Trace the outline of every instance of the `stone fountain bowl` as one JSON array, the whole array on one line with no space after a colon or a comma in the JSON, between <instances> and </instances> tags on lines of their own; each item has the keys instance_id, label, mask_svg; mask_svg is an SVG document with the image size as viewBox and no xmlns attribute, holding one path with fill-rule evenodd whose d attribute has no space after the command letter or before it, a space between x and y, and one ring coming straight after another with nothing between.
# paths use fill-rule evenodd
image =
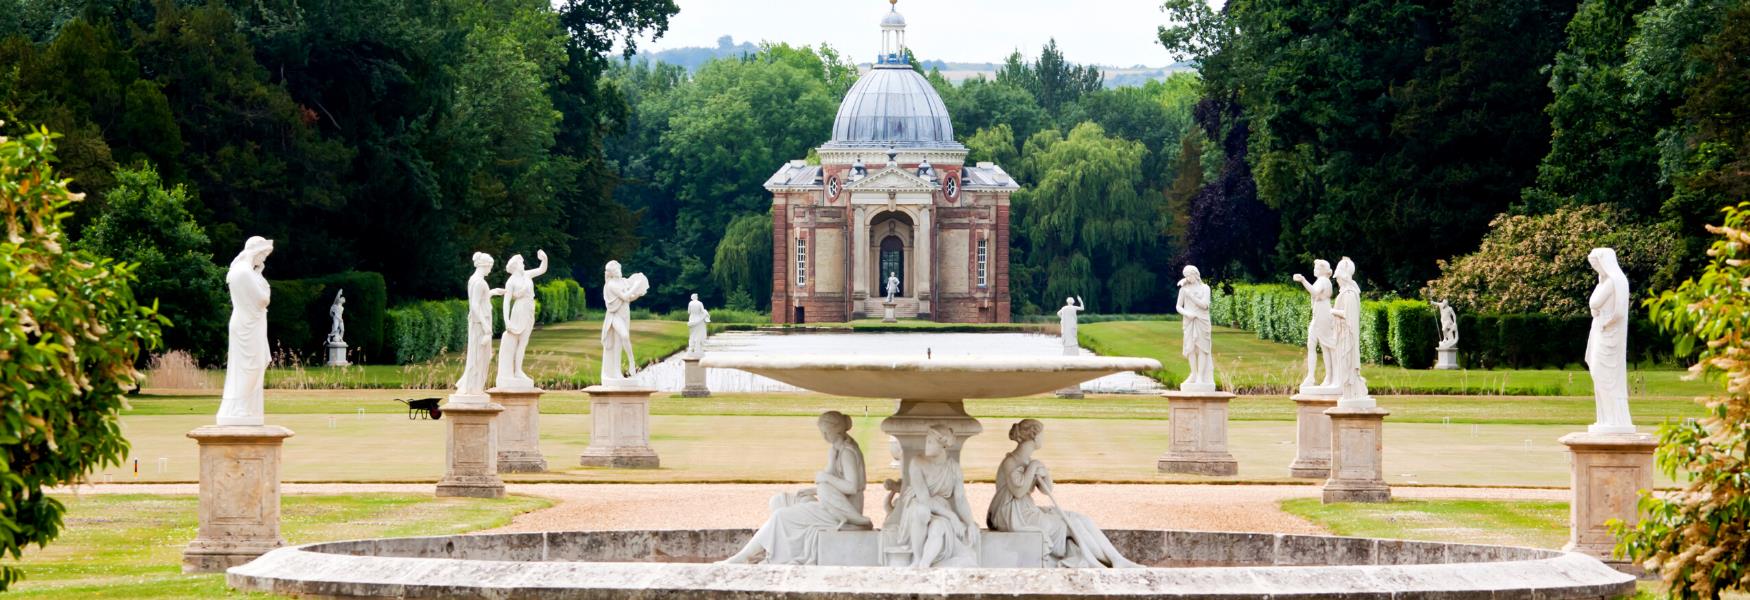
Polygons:
<instances>
[{"instance_id":1,"label":"stone fountain bowl","mask_svg":"<svg viewBox=\"0 0 1750 600\"><path fill-rule=\"evenodd\" d=\"M734 553L752 534L752 530L588 531L492 534L348 541L281 548L227 572L227 583L238 590L279 593L304 598L380 598L701 599L714 598L894 600L920 598L961 599L1062 599L1192 597L1238 599L1297 598L1396 599L1402 598L1501 599L1615 598L1635 593L1634 579L1584 555L1528 548L1301 535L1147 530L1106 530L1120 551L1148 569L934 569L708 564Z\"/></svg>"},{"instance_id":2,"label":"stone fountain bowl","mask_svg":"<svg viewBox=\"0 0 1750 600\"><path fill-rule=\"evenodd\" d=\"M956 356L932 358L913 356L847 355L790 356L786 355L708 355L701 363L704 367L742 370L815 392L842 396L944 401L989 398L1009 398L1045 393L1108 375L1129 371L1147 372L1161 369L1160 361L1145 358L1082 356L1044 357L976 357Z\"/></svg>"}]
</instances>

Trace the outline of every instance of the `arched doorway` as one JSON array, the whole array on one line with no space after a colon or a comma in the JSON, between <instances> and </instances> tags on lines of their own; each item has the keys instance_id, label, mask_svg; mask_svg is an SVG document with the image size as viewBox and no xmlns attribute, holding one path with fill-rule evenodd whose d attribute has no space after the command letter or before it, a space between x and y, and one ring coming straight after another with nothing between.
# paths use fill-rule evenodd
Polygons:
<instances>
[{"instance_id":1,"label":"arched doorway","mask_svg":"<svg viewBox=\"0 0 1750 600\"><path fill-rule=\"evenodd\" d=\"M887 281L890 275L898 274L900 280L895 297L904 296L906 292L905 287L905 244L897 235L889 235L882 239L879 246L878 277L881 284L878 288L880 296L885 297L887 293Z\"/></svg>"}]
</instances>

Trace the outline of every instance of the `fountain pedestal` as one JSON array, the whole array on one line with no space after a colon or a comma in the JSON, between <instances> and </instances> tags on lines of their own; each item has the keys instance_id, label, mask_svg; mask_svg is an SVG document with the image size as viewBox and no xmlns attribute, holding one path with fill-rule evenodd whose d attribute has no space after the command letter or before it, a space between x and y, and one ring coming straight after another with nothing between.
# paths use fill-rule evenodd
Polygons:
<instances>
[{"instance_id":1,"label":"fountain pedestal","mask_svg":"<svg viewBox=\"0 0 1750 600\"><path fill-rule=\"evenodd\" d=\"M1171 436L1170 449L1157 460L1157 470L1165 472L1217 476L1229 476L1237 474L1237 462L1229 451L1227 445L1228 407L1234 394L1216 391L1167 391L1162 394L1169 402Z\"/></svg>"},{"instance_id":2,"label":"fountain pedestal","mask_svg":"<svg viewBox=\"0 0 1750 600\"><path fill-rule=\"evenodd\" d=\"M1639 433L1602 433L1576 432L1559 438L1571 451L1572 469L1570 539L1562 550L1583 553L1620 569L1631 564L1612 556L1616 540L1606 522L1615 518L1632 525L1638 521L1637 503L1640 491L1654 489L1653 453L1658 443L1653 435Z\"/></svg>"},{"instance_id":3,"label":"fountain pedestal","mask_svg":"<svg viewBox=\"0 0 1750 600\"><path fill-rule=\"evenodd\" d=\"M699 398L711 396L711 392L706 383L706 371L700 363L702 357L690 354L682 357L684 365L684 387L682 391L682 396L688 398Z\"/></svg>"},{"instance_id":4,"label":"fountain pedestal","mask_svg":"<svg viewBox=\"0 0 1750 600\"><path fill-rule=\"evenodd\" d=\"M982 427L978 420L966 414L962 400L901 400L899 408L894 415L882 420L881 430L897 441L900 447L900 471L905 485L910 485L910 463L923 453L926 435L930 428L936 425L946 426L954 433L956 440L954 447L948 450L949 460L956 464L960 463L961 449L969 438L982 432Z\"/></svg>"},{"instance_id":5,"label":"fountain pedestal","mask_svg":"<svg viewBox=\"0 0 1750 600\"><path fill-rule=\"evenodd\" d=\"M197 537L183 551L182 568L184 573L221 572L231 567L244 564L271 550L284 546L280 531L280 486L279 471L283 441L294 433L280 426L230 426L208 425L191 431L186 435L198 442L200 463Z\"/></svg>"},{"instance_id":6,"label":"fountain pedestal","mask_svg":"<svg viewBox=\"0 0 1750 600\"><path fill-rule=\"evenodd\" d=\"M591 443L580 455L578 464L589 467L653 469L660 466L659 456L649 444L649 400L655 389L633 387L622 384L591 386L585 389L591 399Z\"/></svg>"},{"instance_id":7,"label":"fountain pedestal","mask_svg":"<svg viewBox=\"0 0 1750 600\"><path fill-rule=\"evenodd\" d=\"M1300 393L1291 398L1296 404L1296 440L1297 454L1289 469L1291 477L1298 478L1325 479L1330 476L1331 456L1331 419L1324 412L1335 407L1339 397L1335 395Z\"/></svg>"},{"instance_id":8,"label":"fountain pedestal","mask_svg":"<svg viewBox=\"0 0 1750 600\"><path fill-rule=\"evenodd\" d=\"M1323 503L1350 502L1382 503L1391 501L1391 489L1383 479L1382 442L1383 420L1391 412L1377 407L1352 407L1338 406L1325 411L1331 422L1331 458L1330 475L1323 487Z\"/></svg>"},{"instance_id":9,"label":"fountain pedestal","mask_svg":"<svg viewBox=\"0 0 1750 600\"><path fill-rule=\"evenodd\" d=\"M538 389L512 389L492 388L487 391L493 403L504 407L504 412L496 419L497 431L497 473L532 473L545 472L548 465L539 447L539 401L545 391Z\"/></svg>"},{"instance_id":10,"label":"fountain pedestal","mask_svg":"<svg viewBox=\"0 0 1750 600\"><path fill-rule=\"evenodd\" d=\"M456 402L452 400L443 407L443 414L449 422L446 471L442 479L437 483L435 495L441 497L503 498L505 494L504 482L498 477L495 418L506 409L495 403Z\"/></svg>"}]
</instances>

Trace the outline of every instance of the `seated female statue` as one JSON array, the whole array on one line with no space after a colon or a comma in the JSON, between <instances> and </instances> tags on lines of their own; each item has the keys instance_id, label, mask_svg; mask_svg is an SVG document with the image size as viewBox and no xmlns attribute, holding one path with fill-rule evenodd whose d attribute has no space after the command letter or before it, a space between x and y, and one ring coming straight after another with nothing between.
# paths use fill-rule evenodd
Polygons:
<instances>
[{"instance_id":1,"label":"seated female statue","mask_svg":"<svg viewBox=\"0 0 1750 600\"><path fill-rule=\"evenodd\" d=\"M814 487L791 493L778 494L771 501L772 514L742 549L723 563L745 564L764 554L764 563L802 565L818 563L817 543L820 531L847 528L868 529L873 522L862 514L866 479L864 461L859 445L848 434L853 421L838 411L829 411L819 416L818 425L822 436L830 444L827 467L816 474Z\"/></svg>"},{"instance_id":2,"label":"seated female statue","mask_svg":"<svg viewBox=\"0 0 1750 600\"><path fill-rule=\"evenodd\" d=\"M1033 501L1032 492L1036 489L1049 496L1053 493L1054 484L1045 465L1031 456L1042 446L1043 424L1035 419L1023 419L1009 429L1009 438L1018 444L1001 462L995 478L995 494L988 510L987 519L990 530L1008 532L1035 531L1043 534L1047 543L1049 557L1064 567L1141 567L1120 554L1103 532L1085 515L1064 510L1056 506L1042 508Z\"/></svg>"}]
</instances>

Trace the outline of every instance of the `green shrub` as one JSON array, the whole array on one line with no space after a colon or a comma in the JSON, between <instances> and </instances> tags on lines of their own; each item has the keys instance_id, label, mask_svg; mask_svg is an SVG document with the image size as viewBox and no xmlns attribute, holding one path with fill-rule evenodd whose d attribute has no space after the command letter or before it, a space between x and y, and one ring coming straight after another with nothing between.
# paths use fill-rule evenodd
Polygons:
<instances>
[{"instance_id":1,"label":"green shrub","mask_svg":"<svg viewBox=\"0 0 1750 600\"><path fill-rule=\"evenodd\" d=\"M537 324L549 324L567 322L580 319L588 310L585 289L573 279L558 279L541 284L537 289Z\"/></svg>"},{"instance_id":2,"label":"green shrub","mask_svg":"<svg viewBox=\"0 0 1750 600\"><path fill-rule=\"evenodd\" d=\"M1434 308L1426 301L1401 299L1392 301L1387 304L1388 335L1390 356L1402 367L1414 369L1427 369L1433 365L1439 338L1438 317Z\"/></svg>"},{"instance_id":3,"label":"green shrub","mask_svg":"<svg viewBox=\"0 0 1750 600\"><path fill-rule=\"evenodd\" d=\"M374 356L388 356L384 351L385 305L387 297L386 285L382 276L373 272L345 272L318 277L294 280L277 280L270 282L273 294L269 309L269 336L276 355L299 360L318 359L323 356L324 343L331 326L329 312L336 290L344 290L346 301L344 317L346 325L346 341L360 359L374 361Z\"/></svg>"},{"instance_id":4,"label":"green shrub","mask_svg":"<svg viewBox=\"0 0 1750 600\"><path fill-rule=\"evenodd\" d=\"M1387 364L1391 356L1389 338L1388 302L1380 301L1363 301L1362 308L1360 335L1360 355L1362 362L1370 364Z\"/></svg>"}]
</instances>

